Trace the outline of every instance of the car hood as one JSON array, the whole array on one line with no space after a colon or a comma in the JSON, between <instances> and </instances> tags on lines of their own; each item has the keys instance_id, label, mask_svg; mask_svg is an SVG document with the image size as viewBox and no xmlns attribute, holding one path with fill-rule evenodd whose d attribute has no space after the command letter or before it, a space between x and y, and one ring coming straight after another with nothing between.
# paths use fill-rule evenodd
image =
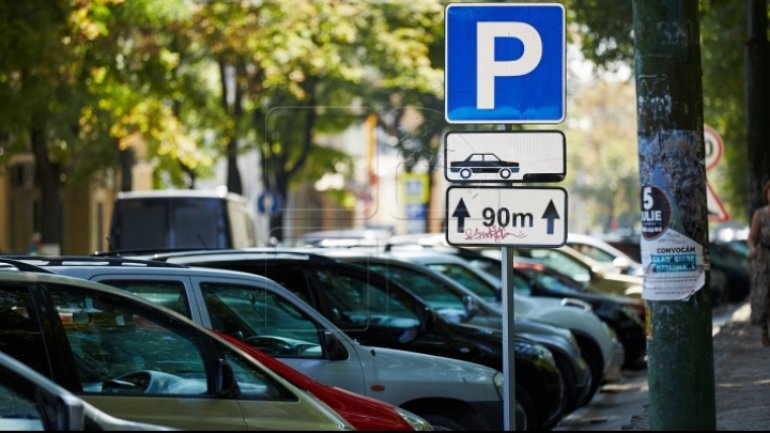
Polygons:
<instances>
[{"instance_id":1,"label":"car hood","mask_svg":"<svg viewBox=\"0 0 770 433\"><path fill-rule=\"evenodd\" d=\"M388 393L395 399L373 396L399 404L406 401L418 397L415 393L423 393L426 398L441 395L451 398L469 401L498 401L500 398L494 384L495 376L500 374L497 370L483 365L451 358L380 347L361 346L363 350L359 355L362 361L362 368L370 371L371 382L366 384L370 389L375 386L383 388L382 394ZM408 388L409 392L400 397L399 388ZM419 390L415 390L415 384L420 384Z\"/></svg>"},{"instance_id":2,"label":"car hood","mask_svg":"<svg viewBox=\"0 0 770 433\"><path fill-rule=\"evenodd\" d=\"M565 327L574 333L589 336L596 341L602 351L606 366L610 364L612 356L614 338L607 326L594 314L590 305L585 302L572 298L565 298L561 299L536 296L516 296L514 302L515 314L532 319L539 320L552 325Z\"/></svg>"}]
</instances>

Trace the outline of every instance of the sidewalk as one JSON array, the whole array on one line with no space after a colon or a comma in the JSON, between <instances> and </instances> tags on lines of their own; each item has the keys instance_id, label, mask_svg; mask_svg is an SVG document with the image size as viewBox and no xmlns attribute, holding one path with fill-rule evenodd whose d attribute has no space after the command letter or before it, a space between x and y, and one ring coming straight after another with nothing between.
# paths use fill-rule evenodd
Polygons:
<instances>
[{"instance_id":1,"label":"sidewalk","mask_svg":"<svg viewBox=\"0 0 770 433\"><path fill-rule=\"evenodd\" d=\"M744 302L732 315L731 319L720 328L713 341L717 430L724 431L762 431L770 429L770 348L762 346L759 328L748 323L750 308L749 304ZM621 426L621 430L650 430L646 401L640 409L638 414L632 416L626 425Z\"/></svg>"},{"instance_id":2,"label":"sidewalk","mask_svg":"<svg viewBox=\"0 0 770 433\"><path fill-rule=\"evenodd\" d=\"M715 389L717 420L717 431L751 431L770 430L770 348L762 347L758 328L748 323L750 308L747 303L720 306L713 311ZM649 431L647 371L624 371L621 381L604 385L591 402L568 416L552 430L556 431Z\"/></svg>"}]
</instances>

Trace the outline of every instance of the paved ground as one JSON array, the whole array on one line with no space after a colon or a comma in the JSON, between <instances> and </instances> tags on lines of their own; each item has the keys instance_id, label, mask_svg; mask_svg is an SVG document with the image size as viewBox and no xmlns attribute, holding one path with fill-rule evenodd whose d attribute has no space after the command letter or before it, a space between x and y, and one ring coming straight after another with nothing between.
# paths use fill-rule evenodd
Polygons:
<instances>
[{"instance_id":1,"label":"paved ground","mask_svg":"<svg viewBox=\"0 0 770 433\"><path fill-rule=\"evenodd\" d=\"M715 390L717 414L717 430L736 431L760 431L770 429L770 348L761 347L758 328L748 323L750 309L747 303L714 309L714 346ZM565 418L554 430L559 431L589 431L650 430L647 412L648 391L646 371L626 372L620 383L606 384L589 404Z\"/></svg>"}]
</instances>

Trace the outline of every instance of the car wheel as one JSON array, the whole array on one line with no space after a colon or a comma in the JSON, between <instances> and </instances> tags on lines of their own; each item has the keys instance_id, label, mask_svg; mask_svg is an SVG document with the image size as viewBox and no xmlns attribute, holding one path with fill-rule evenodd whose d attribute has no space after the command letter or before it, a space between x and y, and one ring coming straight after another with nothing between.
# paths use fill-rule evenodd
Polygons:
<instances>
[{"instance_id":1,"label":"car wheel","mask_svg":"<svg viewBox=\"0 0 770 433\"><path fill-rule=\"evenodd\" d=\"M505 168L502 169L501 169L499 173L500 177L504 179L508 179L510 177L511 173L511 172L509 169Z\"/></svg>"},{"instance_id":2,"label":"car wheel","mask_svg":"<svg viewBox=\"0 0 770 433\"><path fill-rule=\"evenodd\" d=\"M576 385L576 375L572 368L570 359L566 359L566 355L559 353L554 349L552 352L557 365L561 373L564 384L565 408L565 413L572 412L579 404Z\"/></svg>"},{"instance_id":3,"label":"car wheel","mask_svg":"<svg viewBox=\"0 0 770 433\"><path fill-rule=\"evenodd\" d=\"M470 169L465 168L460 171L460 176L464 179L468 179L471 175L472 173Z\"/></svg>"},{"instance_id":4,"label":"car wheel","mask_svg":"<svg viewBox=\"0 0 770 433\"><path fill-rule=\"evenodd\" d=\"M591 382L589 390L583 402L578 402L578 406L582 406L590 402L593 397L596 393L603 379L604 361L603 356L599 348L594 341L586 337L576 335L582 356L588 365L591 372Z\"/></svg>"},{"instance_id":5,"label":"car wheel","mask_svg":"<svg viewBox=\"0 0 770 433\"><path fill-rule=\"evenodd\" d=\"M535 402L525 390L519 386L516 386L516 417L515 422L517 431L538 431L542 430L538 419L538 411Z\"/></svg>"},{"instance_id":6,"label":"car wheel","mask_svg":"<svg viewBox=\"0 0 770 433\"><path fill-rule=\"evenodd\" d=\"M430 424L437 431L462 431L469 430L454 420L442 415L434 414L426 414L420 416Z\"/></svg>"}]
</instances>

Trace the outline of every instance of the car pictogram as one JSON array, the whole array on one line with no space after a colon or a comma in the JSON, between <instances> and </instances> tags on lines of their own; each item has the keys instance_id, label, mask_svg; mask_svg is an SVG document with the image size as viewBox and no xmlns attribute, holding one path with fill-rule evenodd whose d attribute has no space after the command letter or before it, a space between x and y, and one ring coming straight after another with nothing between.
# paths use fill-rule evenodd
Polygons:
<instances>
[{"instance_id":1,"label":"car pictogram","mask_svg":"<svg viewBox=\"0 0 770 433\"><path fill-rule=\"evenodd\" d=\"M457 173L464 179L469 179L473 173L498 173L501 178L508 179L511 174L519 171L519 163L515 162L502 160L496 155L492 153L472 153L464 161L454 161L450 163L450 172Z\"/></svg>"}]
</instances>

